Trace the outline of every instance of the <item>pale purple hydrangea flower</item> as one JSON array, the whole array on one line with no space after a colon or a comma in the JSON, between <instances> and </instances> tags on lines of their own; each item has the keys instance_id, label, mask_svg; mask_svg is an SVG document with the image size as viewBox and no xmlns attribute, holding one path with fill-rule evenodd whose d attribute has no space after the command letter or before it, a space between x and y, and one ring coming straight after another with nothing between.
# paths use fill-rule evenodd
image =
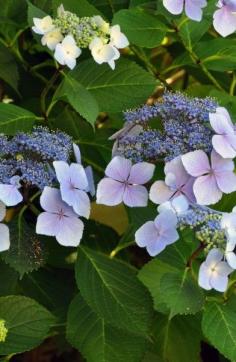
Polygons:
<instances>
[{"instance_id":1,"label":"pale purple hydrangea flower","mask_svg":"<svg viewBox=\"0 0 236 362\"><path fill-rule=\"evenodd\" d=\"M224 37L228 36L236 31L236 1L234 0L219 0L217 4L218 8L213 15L214 21L213 19L213 24L215 29L218 33Z\"/></svg>"},{"instance_id":2,"label":"pale purple hydrangea flower","mask_svg":"<svg viewBox=\"0 0 236 362\"><path fill-rule=\"evenodd\" d=\"M214 204L220 200L223 193L230 193L236 190L236 176L233 171L234 171L234 162L230 159L225 159L220 156L213 150L211 153L211 165L207 155L204 151L200 150L195 150L197 151L190 152L182 156L182 161L184 166L186 170L191 176L196 177L193 186L193 191L196 198L198 204L203 205L207 205Z\"/></svg>"},{"instance_id":3,"label":"pale purple hydrangea flower","mask_svg":"<svg viewBox=\"0 0 236 362\"><path fill-rule=\"evenodd\" d=\"M167 211L162 212L156 217L154 221L148 221L137 230L135 234L135 241L139 247L145 247L150 256L155 256L161 252L169 245L173 243L178 240L179 236L177 230L176 231L177 225L177 218L174 212L169 210L165 210Z\"/></svg>"},{"instance_id":4,"label":"pale purple hydrangea flower","mask_svg":"<svg viewBox=\"0 0 236 362\"><path fill-rule=\"evenodd\" d=\"M38 217L36 227L36 233L41 235L54 236L58 242L62 245L67 246L78 246L82 237L84 227L83 222L79 219L77 214L73 211L72 207L68 206L61 198L60 190L53 188L49 187L45 187L43 192L40 198L41 207L46 211L41 213Z\"/></svg>"},{"instance_id":5,"label":"pale purple hydrangea flower","mask_svg":"<svg viewBox=\"0 0 236 362\"><path fill-rule=\"evenodd\" d=\"M216 113L210 113L209 115L210 123L212 127L217 134L213 136L212 141L213 146L215 150L218 154L224 158L234 158L236 155L236 136L235 129L228 112L225 108L221 107L216 108Z\"/></svg>"},{"instance_id":6,"label":"pale purple hydrangea flower","mask_svg":"<svg viewBox=\"0 0 236 362\"><path fill-rule=\"evenodd\" d=\"M202 8L204 8L207 4L206 0L163 0L163 4L167 10L171 13L175 15L180 15L184 10L186 14L190 19L197 21L201 21L202 17Z\"/></svg>"},{"instance_id":7,"label":"pale purple hydrangea flower","mask_svg":"<svg viewBox=\"0 0 236 362\"><path fill-rule=\"evenodd\" d=\"M0 200L7 206L14 206L22 202L23 198L22 194L20 193L19 188L21 188L20 179L20 177L18 176L13 176L10 180L10 184L0 184Z\"/></svg>"},{"instance_id":8,"label":"pale purple hydrangea flower","mask_svg":"<svg viewBox=\"0 0 236 362\"><path fill-rule=\"evenodd\" d=\"M155 166L147 162L143 162L132 165L132 161L119 156L115 156L108 165L105 171L106 177L99 182L97 189L97 203L112 206L117 205L123 202L128 206L133 207L138 207L147 206L148 198L148 191L143 185L151 179L153 175Z\"/></svg>"},{"instance_id":9,"label":"pale purple hydrangea flower","mask_svg":"<svg viewBox=\"0 0 236 362\"><path fill-rule=\"evenodd\" d=\"M169 201L167 201L158 206L158 211L159 213L163 212L167 210L171 210L173 212L178 216L182 216L186 214L188 212L189 208L189 203L187 199L184 195L180 195L176 197Z\"/></svg>"},{"instance_id":10,"label":"pale purple hydrangea flower","mask_svg":"<svg viewBox=\"0 0 236 362\"><path fill-rule=\"evenodd\" d=\"M201 287L206 290L216 289L216 291L223 292L227 289L228 281L228 275L234 270L224 261L222 261L223 255L220 250L215 248L210 251L207 256L206 260L201 265L199 271L198 282Z\"/></svg>"},{"instance_id":11,"label":"pale purple hydrangea flower","mask_svg":"<svg viewBox=\"0 0 236 362\"><path fill-rule=\"evenodd\" d=\"M151 186L150 193L150 200L157 204L161 204L176 197L180 195L185 195L190 202L196 202L195 197L193 193L193 186L194 178L189 175L186 171L184 167L182 162L181 157L177 157L171 161L166 163L164 170L166 176L164 181L157 181Z\"/></svg>"},{"instance_id":12,"label":"pale purple hydrangea flower","mask_svg":"<svg viewBox=\"0 0 236 362\"><path fill-rule=\"evenodd\" d=\"M2 223L0 223L0 252L8 250L10 247L10 237L9 230L8 226ZM6 215L6 206L0 200L0 221L3 221Z\"/></svg>"},{"instance_id":13,"label":"pale purple hydrangea flower","mask_svg":"<svg viewBox=\"0 0 236 362\"><path fill-rule=\"evenodd\" d=\"M88 218L90 213L90 201L88 196L85 190L88 188L88 182L86 174L84 169L82 165L74 163L70 165L63 161L54 161L53 165L55 169L57 178L60 184L60 188L62 199L65 202L74 209L74 210L79 216L83 216Z\"/></svg>"}]
</instances>

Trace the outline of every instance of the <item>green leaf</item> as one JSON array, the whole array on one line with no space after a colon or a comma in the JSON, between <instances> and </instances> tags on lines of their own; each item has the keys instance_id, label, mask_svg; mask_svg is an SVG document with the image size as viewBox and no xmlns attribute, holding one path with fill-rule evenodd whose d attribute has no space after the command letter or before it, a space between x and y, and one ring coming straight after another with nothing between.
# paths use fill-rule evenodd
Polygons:
<instances>
[{"instance_id":1,"label":"green leaf","mask_svg":"<svg viewBox=\"0 0 236 362\"><path fill-rule=\"evenodd\" d=\"M70 74L84 86L94 96L98 103L100 111L115 113L113 112L120 112L128 108L140 105L143 102L151 95L154 90L157 83L154 77L132 61L122 59L117 62L115 70L113 72L107 64L99 65L92 60L81 62L79 66L72 72Z\"/></svg>"},{"instance_id":2,"label":"green leaf","mask_svg":"<svg viewBox=\"0 0 236 362\"><path fill-rule=\"evenodd\" d=\"M185 316L177 316L171 319L164 315L158 314L154 320L152 334L154 341L152 351L156 353L159 358L156 358L156 361L187 362L199 362L200 354L201 329L200 326L200 318Z\"/></svg>"},{"instance_id":3,"label":"green leaf","mask_svg":"<svg viewBox=\"0 0 236 362\"><path fill-rule=\"evenodd\" d=\"M204 296L202 291L196 283L189 274L189 270L187 268L181 272L173 272L165 274L161 279L160 284L160 293L162 294L163 300L170 309L171 312L170 315L172 317L178 314L194 314L201 310L203 306L204 302Z\"/></svg>"},{"instance_id":4,"label":"green leaf","mask_svg":"<svg viewBox=\"0 0 236 362\"><path fill-rule=\"evenodd\" d=\"M72 302L69 307L67 325L67 338L69 342L83 354L87 361L92 362L135 362L139 361L144 351L146 340L141 336L114 327L112 325L108 324L89 307L79 294Z\"/></svg>"},{"instance_id":5,"label":"green leaf","mask_svg":"<svg viewBox=\"0 0 236 362\"><path fill-rule=\"evenodd\" d=\"M5 296L13 294L16 292L16 289L19 276L17 272L13 269L9 267L6 263L1 260L0 261L0 296Z\"/></svg>"},{"instance_id":6,"label":"green leaf","mask_svg":"<svg viewBox=\"0 0 236 362\"><path fill-rule=\"evenodd\" d=\"M116 259L112 259L103 254L91 250L83 247L79 249L78 259L76 265L76 278L77 284L83 297L90 307L102 318L107 322L119 328L125 329L140 335L146 335L152 315L152 309L151 298L143 285L139 281L136 276L135 270L127 264Z\"/></svg>"},{"instance_id":7,"label":"green leaf","mask_svg":"<svg viewBox=\"0 0 236 362\"><path fill-rule=\"evenodd\" d=\"M128 10L121 10L115 14L113 20L113 24L119 24L121 27L121 29L129 39L130 43L140 46L140 47L153 48L160 45L166 33L166 27L157 17L146 12L140 9L130 9Z\"/></svg>"},{"instance_id":8,"label":"green leaf","mask_svg":"<svg viewBox=\"0 0 236 362\"><path fill-rule=\"evenodd\" d=\"M36 115L31 112L27 110L11 104L0 103L0 132L4 132L4 134L13 135L17 132L22 131L30 131L32 128L36 119Z\"/></svg>"},{"instance_id":9,"label":"green leaf","mask_svg":"<svg viewBox=\"0 0 236 362\"><path fill-rule=\"evenodd\" d=\"M27 0L28 6L28 23L31 28L34 24L33 23L33 19L34 17L38 18L42 18L49 14L44 12L44 11L40 9L36 6L32 4L29 0ZM40 37L34 33L32 34L38 38Z\"/></svg>"},{"instance_id":10,"label":"green leaf","mask_svg":"<svg viewBox=\"0 0 236 362\"><path fill-rule=\"evenodd\" d=\"M231 308L230 305L225 305L214 303L209 303L206 307L203 314L202 325L202 329L205 336L213 346L219 350L224 356L228 358L232 361L236 361L236 314L235 309Z\"/></svg>"},{"instance_id":11,"label":"green leaf","mask_svg":"<svg viewBox=\"0 0 236 362\"><path fill-rule=\"evenodd\" d=\"M13 56L10 51L6 47L1 44L0 45L0 78L4 80L7 83L17 92L18 92L18 82L19 78L18 67L16 62Z\"/></svg>"},{"instance_id":12,"label":"green leaf","mask_svg":"<svg viewBox=\"0 0 236 362\"><path fill-rule=\"evenodd\" d=\"M23 220L23 219L19 221L15 218L9 225L10 229L11 243L10 248L8 251L1 253L2 259L19 273L21 277L26 273L36 270L42 266L45 261L44 249L41 242L38 236L30 225Z\"/></svg>"},{"instance_id":13,"label":"green leaf","mask_svg":"<svg viewBox=\"0 0 236 362\"><path fill-rule=\"evenodd\" d=\"M65 10L73 12L80 17L92 16L97 15L103 15L97 9L86 0L67 0L64 4ZM53 5L54 14L56 14L57 8L61 5L62 1L60 0L54 0L52 1Z\"/></svg>"},{"instance_id":14,"label":"green leaf","mask_svg":"<svg viewBox=\"0 0 236 362\"><path fill-rule=\"evenodd\" d=\"M53 101L60 99L66 99L76 111L90 123L94 125L99 112L98 105L96 100L87 89L76 80L67 74L55 94Z\"/></svg>"},{"instance_id":15,"label":"green leaf","mask_svg":"<svg viewBox=\"0 0 236 362\"><path fill-rule=\"evenodd\" d=\"M8 331L5 342L0 342L0 354L3 355L18 353L30 350L39 345L47 335L51 325L54 321L53 315L47 311L47 310L32 299L21 296L9 296L0 298L0 318L5 321L5 326Z\"/></svg>"}]
</instances>

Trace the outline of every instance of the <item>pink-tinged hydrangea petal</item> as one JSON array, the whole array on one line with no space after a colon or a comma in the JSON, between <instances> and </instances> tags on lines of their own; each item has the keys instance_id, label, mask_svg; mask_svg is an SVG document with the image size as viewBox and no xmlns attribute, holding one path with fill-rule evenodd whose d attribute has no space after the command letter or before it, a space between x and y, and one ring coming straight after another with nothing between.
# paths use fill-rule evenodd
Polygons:
<instances>
[{"instance_id":1,"label":"pink-tinged hydrangea petal","mask_svg":"<svg viewBox=\"0 0 236 362\"><path fill-rule=\"evenodd\" d=\"M215 172L216 181L219 188L223 193L227 193L228 194L232 192L236 191L236 175L232 172L217 172L216 174Z\"/></svg>"},{"instance_id":2,"label":"pink-tinged hydrangea petal","mask_svg":"<svg viewBox=\"0 0 236 362\"><path fill-rule=\"evenodd\" d=\"M62 183L60 188L63 201L67 203L68 205L72 206L75 213L86 218L88 218L90 213L90 201L88 196L86 192L81 190L75 189L70 189L67 184Z\"/></svg>"},{"instance_id":3,"label":"pink-tinged hydrangea petal","mask_svg":"<svg viewBox=\"0 0 236 362\"><path fill-rule=\"evenodd\" d=\"M141 185L147 183L153 176L153 172L154 174L155 167L153 164L145 162L141 162L132 166L128 180L129 183L135 184L139 184Z\"/></svg>"},{"instance_id":4,"label":"pink-tinged hydrangea petal","mask_svg":"<svg viewBox=\"0 0 236 362\"><path fill-rule=\"evenodd\" d=\"M0 224L0 252L8 250L10 247L10 236L9 229L6 225L2 224Z\"/></svg>"},{"instance_id":5,"label":"pink-tinged hydrangea petal","mask_svg":"<svg viewBox=\"0 0 236 362\"><path fill-rule=\"evenodd\" d=\"M163 4L166 9L171 13L175 15L181 14L183 10L184 2L184 0L163 0Z\"/></svg>"},{"instance_id":6,"label":"pink-tinged hydrangea petal","mask_svg":"<svg viewBox=\"0 0 236 362\"><path fill-rule=\"evenodd\" d=\"M161 213L155 218L154 222L156 227L160 232L161 236L166 230L168 230L172 228L176 228L177 226L177 218L174 212L170 210L171 211L166 211Z\"/></svg>"},{"instance_id":7,"label":"pink-tinged hydrangea petal","mask_svg":"<svg viewBox=\"0 0 236 362\"><path fill-rule=\"evenodd\" d=\"M58 180L60 183L67 180L70 168L70 167L66 162L62 161L54 161L53 164L56 174L56 176Z\"/></svg>"},{"instance_id":8,"label":"pink-tinged hydrangea petal","mask_svg":"<svg viewBox=\"0 0 236 362\"><path fill-rule=\"evenodd\" d=\"M225 254L226 258L226 259L228 263L231 268L236 269L236 254L233 252L229 252Z\"/></svg>"},{"instance_id":9,"label":"pink-tinged hydrangea petal","mask_svg":"<svg viewBox=\"0 0 236 362\"><path fill-rule=\"evenodd\" d=\"M84 190L88 187L88 182L86 174L84 169L82 165L74 163L72 163L69 167L69 172L67 175L67 179L69 179L74 187L79 189Z\"/></svg>"},{"instance_id":10,"label":"pink-tinged hydrangea petal","mask_svg":"<svg viewBox=\"0 0 236 362\"><path fill-rule=\"evenodd\" d=\"M70 217L71 216L77 216L74 212L72 208L69 206L62 200L60 190L50 187L46 186L44 189L42 194L40 198L40 203L42 208L46 211L50 213L60 213L62 209L64 211L63 212L66 216Z\"/></svg>"},{"instance_id":11,"label":"pink-tinged hydrangea petal","mask_svg":"<svg viewBox=\"0 0 236 362\"><path fill-rule=\"evenodd\" d=\"M201 8L207 5L205 1L197 0L185 0L185 11L187 16L191 19L197 21L201 21L202 17L202 10Z\"/></svg>"},{"instance_id":12,"label":"pink-tinged hydrangea petal","mask_svg":"<svg viewBox=\"0 0 236 362\"><path fill-rule=\"evenodd\" d=\"M232 11L226 6L224 6L220 9L215 11L213 15L214 20L213 21L213 25L215 29L218 33L224 37L228 36L236 31L236 15L232 13Z\"/></svg>"},{"instance_id":13,"label":"pink-tinged hydrangea petal","mask_svg":"<svg viewBox=\"0 0 236 362\"><path fill-rule=\"evenodd\" d=\"M106 168L105 172L106 176L107 176L121 182L127 181L128 177L129 177L132 165L131 161L122 157L118 156L115 156L110 162Z\"/></svg>"},{"instance_id":14,"label":"pink-tinged hydrangea petal","mask_svg":"<svg viewBox=\"0 0 236 362\"><path fill-rule=\"evenodd\" d=\"M123 183L113 180L109 178L103 178L99 183L97 187L97 203L100 204L104 204L110 206L112 206L120 204L123 200L123 196L125 188L125 186Z\"/></svg>"},{"instance_id":15,"label":"pink-tinged hydrangea petal","mask_svg":"<svg viewBox=\"0 0 236 362\"><path fill-rule=\"evenodd\" d=\"M166 185L164 181L157 181L151 186L149 196L151 201L157 204L161 204L167 201L174 195L174 191L170 190L170 188Z\"/></svg>"},{"instance_id":16,"label":"pink-tinged hydrangea petal","mask_svg":"<svg viewBox=\"0 0 236 362\"><path fill-rule=\"evenodd\" d=\"M144 186L140 185L127 185L125 188L123 196L123 201L127 206L132 207L142 207L147 206L148 200L148 192L146 188Z\"/></svg>"},{"instance_id":17,"label":"pink-tinged hydrangea petal","mask_svg":"<svg viewBox=\"0 0 236 362\"><path fill-rule=\"evenodd\" d=\"M17 187L14 185L0 184L0 200L7 206L14 206L20 203L23 199L22 195L19 191Z\"/></svg>"},{"instance_id":18,"label":"pink-tinged hydrangea petal","mask_svg":"<svg viewBox=\"0 0 236 362\"><path fill-rule=\"evenodd\" d=\"M182 187L181 192L186 196L189 201L195 203L196 201L195 194L194 196L193 189L193 185L195 181L195 178L191 177L190 177L186 184Z\"/></svg>"},{"instance_id":19,"label":"pink-tinged hydrangea petal","mask_svg":"<svg viewBox=\"0 0 236 362\"><path fill-rule=\"evenodd\" d=\"M210 165L207 154L204 151L200 150L195 150L197 151L190 152L182 156L182 160L184 167L188 173L192 176L197 177L209 172L210 168Z\"/></svg>"},{"instance_id":20,"label":"pink-tinged hydrangea petal","mask_svg":"<svg viewBox=\"0 0 236 362\"><path fill-rule=\"evenodd\" d=\"M56 235L56 239L59 243L60 244L64 246L70 246L74 247L78 246L81 240L83 234L84 226L83 222L79 219L76 217L72 217L68 218L64 217L60 224Z\"/></svg>"},{"instance_id":21,"label":"pink-tinged hydrangea petal","mask_svg":"<svg viewBox=\"0 0 236 362\"><path fill-rule=\"evenodd\" d=\"M201 205L209 205L217 203L221 198L222 197L222 193L218 187L214 175L208 175L197 178L195 181L193 187L194 194L196 198L197 203Z\"/></svg>"},{"instance_id":22,"label":"pink-tinged hydrangea petal","mask_svg":"<svg viewBox=\"0 0 236 362\"><path fill-rule=\"evenodd\" d=\"M230 159L226 159L222 157L213 150L211 153L211 160L212 168L216 174L216 172L230 171L233 171L234 169L234 162Z\"/></svg>"},{"instance_id":23,"label":"pink-tinged hydrangea petal","mask_svg":"<svg viewBox=\"0 0 236 362\"><path fill-rule=\"evenodd\" d=\"M216 109L216 113L210 113L209 116L210 123L213 129L216 133L221 135L230 134L230 133L234 134L234 129L230 116L228 112L225 108L221 107L219 107Z\"/></svg>"},{"instance_id":24,"label":"pink-tinged hydrangea petal","mask_svg":"<svg viewBox=\"0 0 236 362\"><path fill-rule=\"evenodd\" d=\"M171 174L175 175L176 183L176 187L178 188L183 185L188 181L189 177L189 176L184 167L180 155L172 160L166 163L165 168L164 166L164 171L166 175L170 173Z\"/></svg>"},{"instance_id":25,"label":"pink-tinged hydrangea petal","mask_svg":"<svg viewBox=\"0 0 236 362\"><path fill-rule=\"evenodd\" d=\"M205 263L208 268L209 268L214 265L215 265L221 261L223 257L223 255L221 251L219 249L215 248L214 249L210 249L212 250L208 253Z\"/></svg>"},{"instance_id":26,"label":"pink-tinged hydrangea petal","mask_svg":"<svg viewBox=\"0 0 236 362\"><path fill-rule=\"evenodd\" d=\"M58 215L47 212L43 212L38 216L37 220L36 229L36 233L42 235L52 236L56 236L59 225L60 220Z\"/></svg>"},{"instance_id":27,"label":"pink-tinged hydrangea petal","mask_svg":"<svg viewBox=\"0 0 236 362\"><path fill-rule=\"evenodd\" d=\"M83 163L81 161L81 154L79 146L74 143L73 144L73 149L75 158L77 163L79 164Z\"/></svg>"},{"instance_id":28,"label":"pink-tinged hydrangea petal","mask_svg":"<svg viewBox=\"0 0 236 362\"><path fill-rule=\"evenodd\" d=\"M236 155L236 151L231 145L228 139L227 140L227 136L221 135L214 135L212 139L212 144L214 149L218 154L224 158L234 158Z\"/></svg>"},{"instance_id":29,"label":"pink-tinged hydrangea petal","mask_svg":"<svg viewBox=\"0 0 236 362\"><path fill-rule=\"evenodd\" d=\"M212 273L210 279L210 284L216 291L223 292L227 289L228 281L228 280L227 276L222 276L217 273Z\"/></svg>"},{"instance_id":30,"label":"pink-tinged hydrangea petal","mask_svg":"<svg viewBox=\"0 0 236 362\"><path fill-rule=\"evenodd\" d=\"M203 262L200 267L198 277L198 282L199 286L206 290L211 290L212 288L212 286L210 284L210 276L211 274L208 267L207 267L205 262Z\"/></svg>"},{"instance_id":31,"label":"pink-tinged hydrangea petal","mask_svg":"<svg viewBox=\"0 0 236 362\"><path fill-rule=\"evenodd\" d=\"M88 182L88 186L85 191L90 193L91 196L94 196L96 192L95 187L94 179L93 175L93 171L91 166L87 166L85 169L85 171L87 178Z\"/></svg>"},{"instance_id":32,"label":"pink-tinged hydrangea petal","mask_svg":"<svg viewBox=\"0 0 236 362\"><path fill-rule=\"evenodd\" d=\"M0 201L0 221L3 221L6 215L6 207L4 203Z\"/></svg>"},{"instance_id":33,"label":"pink-tinged hydrangea petal","mask_svg":"<svg viewBox=\"0 0 236 362\"><path fill-rule=\"evenodd\" d=\"M148 221L137 230L135 234L135 240L138 246L141 247L146 247L146 246L151 244L155 244L156 241L158 237L158 232L153 221Z\"/></svg>"}]
</instances>

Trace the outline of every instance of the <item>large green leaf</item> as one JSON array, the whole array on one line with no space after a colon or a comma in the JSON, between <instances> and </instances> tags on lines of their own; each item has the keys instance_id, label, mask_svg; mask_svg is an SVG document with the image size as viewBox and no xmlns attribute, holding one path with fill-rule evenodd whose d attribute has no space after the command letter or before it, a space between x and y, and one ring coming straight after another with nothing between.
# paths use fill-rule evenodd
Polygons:
<instances>
[{"instance_id":1,"label":"large green leaf","mask_svg":"<svg viewBox=\"0 0 236 362\"><path fill-rule=\"evenodd\" d=\"M160 291L163 300L167 305L170 309L171 313L170 314L171 318L177 314L194 314L198 312L203 307L204 301L204 297L201 289L192 278L188 269L183 270L185 271L177 272L173 272L165 274L162 278L160 282Z\"/></svg>"},{"instance_id":2,"label":"large green leaf","mask_svg":"<svg viewBox=\"0 0 236 362\"><path fill-rule=\"evenodd\" d=\"M152 349L152 352L155 352L157 356L156 361L185 362L200 362L200 345L201 337L200 318L187 316L177 316L171 319L167 316L159 314L155 318L153 324L152 334L154 341Z\"/></svg>"},{"instance_id":3,"label":"large green leaf","mask_svg":"<svg viewBox=\"0 0 236 362\"><path fill-rule=\"evenodd\" d=\"M77 284L83 297L92 309L102 318L116 327L125 329L141 335L146 335L150 322L152 314L152 306L151 299L148 292L139 280L137 279L135 270L125 263L115 259L112 259L101 253L93 251L84 247L79 250L78 259L76 265L76 276Z\"/></svg>"},{"instance_id":4,"label":"large green leaf","mask_svg":"<svg viewBox=\"0 0 236 362\"><path fill-rule=\"evenodd\" d=\"M157 17L146 12L140 9L131 9L127 10L121 10L117 13L115 15L113 19L113 24L120 24L121 28L131 43L142 47L151 48L155 47L160 45L166 33L166 27Z\"/></svg>"},{"instance_id":5,"label":"large green leaf","mask_svg":"<svg viewBox=\"0 0 236 362\"><path fill-rule=\"evenodd\" d=\"M54 321L53 315L47 311L47 310L32 299L21 296L9 296L0 298L0 319L5 321L5 326L8 330L5 342L0 342L0 354L3 355L18 353L29 350L40 344L47 335L51 326Z\"/></svg>"},{"instance_id":6,"label":"large green leaf","mask_svg":"<svg viewBox=\"0 0 236 362\"><path fill-rule=\"evenodd\" d=\"M19 273L21 277L26 273L36 270L41 267L45 260L45 255L43 245L40 239L32 227L28 224L22 219L20 220L14 219L10 224L11 245L9 250L1 254L2 257L6 263L7 263Z\"/></svg>"},{"instance_id":7,"label":"large green leaf","mask_svg":"<svg viewBox=\"0 0 236 362\"><path fill-rule=\"evenodd\" d=\"M230 305L226 305L214 303L209 303L206 307L203 314L202 325L202 329L205 336L213 346L219 350L224 356L228 358L232 361L236 361L236 312L234 307L233 309Z\"/></svg>"},{"instance_id":8,"label":"large green leaf","mask_svg":"<svg viewBox=\"0 0 236 362\"><path fill-rule=\"evenodd\" d=\"M12 135L19 131L30 131L32 128L36 119L36 115L31 112L27 110L11 104L0 103L0 132L4 132L5 134Z\"/></svg>"},{"instance_id":9,"label":"large green leaf","mask_svg":"<svg viewBox=\"0 0 236 362\"><path fill-rule=\"evenodd\" d=\"M16 289L19 276L17 272L13 269L9 267L6 263L1 260L0 261L0 296L5 296L13 294L16 292Z\"/></svg>"},{"instance_id":10,"label":"large green leaf","mask_svg":"<svg viewBox=\"0 0 236 362\"><path fill-rule=\"evenodd\" d=\"M68 0L63 4L65 8L65 10L67 10L76 13L79 17L99 15L102 15L97 9L86 0ZM55 15L56 13L57 8L61 5L62 1L60 0L52 0L54 13Z\"/></svg>"},{"instance_id":11,"label":"large green leaf","mask_svg":"<svg viewBox=\"0 0 236 362\"><path fill-rule=\"evenodd\" d=\"M99 112L98 105L96 99L92 96L88 90L75 79L68 75L66 75L64 79L54 95L54 101L58 99L66 99L77 112L89 122L94 125Z\"/></svg>"},{"instance_id":12,"label":"large green leaf","mask_svg":"<svg viewBox=\"0 0 236 362\"><path fill-rule=\"evenodd\" d=\"M154 77L132 61L122 59L117 62L115 70L113 72L107 64L99 65L92 60L81 62L79 66L73 71L70 74L82 84L96 99L98 103L100 111L109 112L113 113L122 111L128 108L136 106L145 101L153 92L157 83Z\"/></svg>"},{"instance_id":13,"label":"large green leaf","mask_svg":"<svg viewBox=\"0 0 236 362\"><path fill-rule=\"evenodd\" d=\"M7 48L1 44L0 45L0 78L2 79L11 86L14 90L18 92L18 79L19 81L18 67L16 62L13 56Z\"/></svg>"},{"instance_id":14,"label":"large green leaf","mask_svg":"<svg viewBox=\"0 0 236 362\"><path fill-rule=\"evenodd\" d=\"M70 343L82 353L88 362L135 362L139 361L144 351L146 343L145 338L122 329L113 327L112 325L108 324L89 307L79 294L72 302L69 308L67 324L67 338Z\"/></svg>"}]
</instances>

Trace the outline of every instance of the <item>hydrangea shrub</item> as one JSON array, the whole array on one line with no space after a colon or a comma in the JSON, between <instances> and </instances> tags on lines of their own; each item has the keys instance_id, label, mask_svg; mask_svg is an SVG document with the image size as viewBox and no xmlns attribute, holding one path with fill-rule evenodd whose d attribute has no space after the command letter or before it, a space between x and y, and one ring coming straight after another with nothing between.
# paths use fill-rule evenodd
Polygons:
<instances>
[{"instance_id":1,"label":"hydrangea shrub","mask_svg":"<svg viewBox=\"0 0 236 362\"><path fill-rule=\"evenodd\" d=\"M236 361L236 177L235 168L236 146L236 90L236 1L232 0L111 0L104 2L97 0L31 0L9 1L1 3L0 31L0 360L5 361L34 360L35 353L42 356L49 352L49 360L101 362L171 362L208 361L212 353L217 361Z\"/></svg>"}]
</instances>

